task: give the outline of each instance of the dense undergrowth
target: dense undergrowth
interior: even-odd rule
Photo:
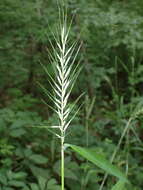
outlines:
[[[54,28],[58,16],[55,7],[57,6],[56,1],[45,1],[41,0],[37,1],[29,0],[22,2],[19,0],[1,0],[0,7],[0,20],[1,24],[0,35],[0,135],[0,189],[5,190],[13,190],[17,189],[28,190],[56,190],[60,189],[60,145],[55,136],[45,129],[37,126],[44,125],[52,126],[56,119],[55,115],[41,100],[44,96],[40,88],[37,87],[36,82],[38,81],[51,91],[49,84],[39,61],[48,66],[49,72],[53,75],[49,60],[48,52],[51,48],[49,40],[54,41],[53,37],[49,28]],[[82,47],[78,59],[82,58],[83,69],[79,77],[74,89],[70,100],[72,104],[77,97],[85,90],[86,96],[81,99],[84,104],[71,125],[72,131],[69,130],[66,139],[66,143],[73,143],[80,146],[87,146],[99,153],[110,160],[112,154],[116,148],[120,138],[129,119],[135,111],[142,108],[143,100],[142,96],[143,74],[142,56],[143,42],[143,15],[142,10],[143,4],[140,0],[132,1],[116,1],[108,0],[104,1],[92,0],[87,1],[79,0],[69,1],[68,5],[70,17],[76,13],[70,35],[72,39],[79,39],[82,43]],[[143,146],[143,118],[141,114],[131,122],[129,127],[113,162],[117,166],[126,173],[133,187],[127,185],[126,190],[143,190],[143,160],[142,156]],[[67,149],[65,156],[65,185],[67,190],[94,190],[99,189],[104,177],[104,171],[93,165],[74,153]],[[116,183],[116,179],[109,175],[102,190],[108,190]],[[50,104],[52,104],[49,99],[45,97],[46,101]]]

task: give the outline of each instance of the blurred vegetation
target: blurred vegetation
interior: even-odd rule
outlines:
[[[48,67],[50,73],[51,69],[48,52],[51,48],[49,40],[53,41],[53,37],[49,28],[53,31],[58,21],[57,0],[1,0],[0,5],[0,21],[1,25],[0,30],[0,190],[56,190],[60,189],[60,179],[59,164],[60,154],[59,145],[57,140],[49,131],[35,127],[42,124],[51,125],[56,118],[50,109],[42,103],[41,99],[50,100],[46,98],[37,84],[37,81],[43,84],[47,89],[51,90],[47,77],[39,63],[40,62]],[[73,92],[70,100],[72,104],[76,97],[85,91],[87,95],[81,99],[84,104],[71,126],[72,130],[66,139],[68,143],[73,142],[78,145],[84,146],[88,146],[109,159],[117,145],[126,123],[137,106],[142,106],[143,102],[143,8],[143,1],[139,0],[72,0],[68,0],[69,17],[75,14],[72,27],[71,35],[71,39],[78,40],[83,43],[78,60],[82,58],[81,62],[83,68]],[[143,158],[142,154],[143,148],[143,117],[140,115],[138,119],[134,120],[128,130],[119,150],[114,163],[124,170],[125,170],[132,184],[132,187],[127,187],[127,190],[143,190]],[[67,190],[93,190],[98,189],[103,180],[104,172],[98,168],[87,162],[79,156],[67,150],[66,153],[66,169],[65,174]],[[109,190],[115,183],[115,178],[109,177],[106,181],[103,190]],[[92,110],[87,109],[94,103]]]

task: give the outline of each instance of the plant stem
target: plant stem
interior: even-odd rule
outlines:
[[[64,137],[61,137],[61,190],[64,190]]]

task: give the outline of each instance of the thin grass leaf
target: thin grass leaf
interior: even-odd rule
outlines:
[[[111,190],[126,190],[125,185],[125,181],[121,180],[119,180],[112,188]]]
[[[91,112],[92,112],[95,101],[95,97],[93,97],[92,101],[88,110],[87,115],[87,120],[90,116]]]
[[[125,174],[122,173],[117,167],[112,164],[107,160],[103,157],[94,151],[93,151],[89,149],[80,147],[75,145],[68,144],[64,145],[67,147],[71,147],[74,151],[78,153],[83,157],[90,161],[94,164],[100,168],[104,170],[108,173],[120,179],[120,180],[125,182],[128,183],[128,181],[125,175]]]

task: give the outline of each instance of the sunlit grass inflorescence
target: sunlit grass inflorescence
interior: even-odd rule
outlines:
[[[64,190],[64,144],[65,140],[66,132],[71,122],[77,113],[79,111],[80,107],[76,110],[75,110],[75,106],[77,102],[81,96],[78,97],[72,105],[72,106],[68,103],[69,97],[70,95],[76,80],[81,70],[80,64],[75,62],[77,56],[80,49],[80,47],[77,42],[70,43],[72,42],[69,39],[70,28],[71,24],[67,27],[67,16],[66,12],[62,12],[62,17],[60,14],[60,23],[56,30],[57,35],[53,34],[53,32],[52,32],[54,40],[54,43],[50,42],[51,44],[52,49],[52,53],[49,52],[51,60],[52,67],[54,72],[54,77],[52,77],[49,73],[48,69],[44,66],[43,67],[46,72],[48,75],[50,80],[49,82],[53,90],[53,94],[46,89],[40,84],[41,87],[49,98],[51,99],[54,104],[53,108],[49,105],[50,108],[57,114],[59,123],[54,126],[50,128],[55,128],[59,130],[59,132],[53,132],[55,135],[61,139],[61,189]],[[74,115],[70,116],[72,111],[72,114],[74,109]]]
[[[66,131],[76,114],[77,114],[78,110],[76,110],[74,115],[69,119],[69,116],[72,111],[75,107],[75,105],[79,99],[80,98],[79,96],[71,107],[68,103],[68,100],[76,80],[81,70],[81,67],[78,62],[76,65],[75,60],[78,54],[80,47],[79,45],[77,48],[77,42],[70,44],[69,37],[70,27],[71,26],[67,27],[67,20],[64,16],[63,23],[62,25],[61,23],[59,28],[58,26],[58,31],[60,34],[57,38],[54,33],[53,36],[55,41],[56,47],[54,47],[53,43],[50,42],[52,47],[53,53],[54,54],[50,53],[51,63],[54,71],[55,77],[54,79],[49,73],[48,70],[45,66],[42,65],[44,69],[48,75],[50,79],[50,81],[49,82],[53,90],[53,94],[51,93],[40,84],[41,87],[49,98],[50,98],[55,105],[56,106],[52,107],[49,105],[52,110],[58,115],[59,120],[59,124],[55,126],[52,126],[52,128],[57,128],[61,131],[61,135],[55,134],[59,137],[61,137],[65,136]]]
[[[53,102],[54,102],[55,106],[56,107],[52,108],[58,116],[59,120],[59,125],[57,126],[53,126],[53,128],[59,128],[61,133],[60,137],[64,137],[65,133],[71,122],[74,117],[74,116],[68,120],[69,114],[71,113],[75,106],[76,100],[72,107],[68,105],[68,100],[75,82],[79,73],[81,69],[77,63],[75,67],[75,58],[76,58],[80,48],[79,46],[75,54],[75,49],[77,45],[77,43],[73,43],[73,44],[69,46],[68,39],[70,27],[68,29],[67,26],[66,21],[65,19],[63,25],[61,25],[59,29],[60,31],[60,35],[59,39],[54,36],[54,37],[56,44],[56,49],[52,44],[53,53],[54,51],[54,56],[52,56],[54,72],[55,72],[55,79],[53,79],[50,75],[51,81],[50,83],[52,87],[54,92],[53,95],[48,92],[48,95]]]

